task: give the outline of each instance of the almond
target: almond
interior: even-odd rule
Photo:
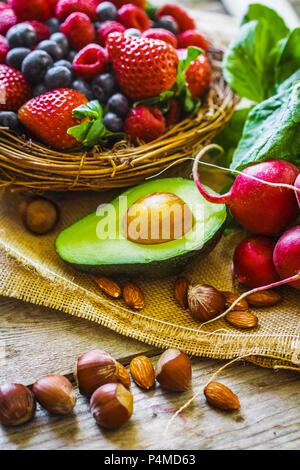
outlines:
[[[94,276],[92,278],[97,285],[104,293],[113,298],[120,298],[122,294],[122,290],[120,286],[114,281],[108,278],[101,276],[102,277]]]
[[[120,363],[117,361],[116,360],[117,368],[117,375],[119,380],[125,387],[129,389],[131,385],[131,379],[129,373],[125,367]]]
[[[123,298],[125,302],[126,302],[128,306],[134,309],[139,310],[143,309],[145,305],[145,302],[144,295],[141,289],[135,283],[131,282],[126,282],[123,287]]]
[[[222,410],[229,411],[234,411],[240,409],[240,403],[239,399],[229,388],[222,384],[216,381],[212,381],[206,386],[204,390],[204,394],[208,403],[214,407]]]
[[[185,309],[189,308],[188,307],[188,294],[189,282],[186,278],[182,277],[180,277],[176,280],[175,287],[175,299],[180,306]]]
[[[247,298],[248,303],[252,306],[259,308],[269,307],[277,304],[282,301],[282,296],[278,292],[270,290],[265,290],[267,291],[261,291],[256,293],[250,294]]]
[[[252,313],[248,311],[232,311],[234,312],[229,312],[225,317],[226,321],[233,326],[237,328],[244,329],[250,329],[255,328],[258,324],[258,318]]]
[[[151,361],[148,357],[144,356],[138,356],[131,361],[130,366],[130,371],[134,381],[141,388],[147,390],[151,389],[155,383],[155,373],[154,368]]]
[[[239,294],[232,292],[227,291],[223,291],[222,294],[224,295],[226,303],[226,305],[225,303],[226,308],[232,307],[231,306],[240,296]],[[233,311],[246,311],[249,309],[249,305],[246,299],[242,299],[236,304]]]

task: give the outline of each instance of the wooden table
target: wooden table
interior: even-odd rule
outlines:
[[[223,372],[220,378],[240,396],[242,407],[239,413],[228,414],[210,408],[206,403],[202,393],[187,410],[174,420],[166,434],[165,430],[174,413],[191,397],[192,392],[181,394],[164,393],[159,387],[147,393],[140,390],[133,384],[135,411],[132,420],[117,432],[106,432],[98,428],[91,417],[87,400],[79,396],[75,413],[68,418],[51,417],[39,409],[35,420],[28,425],[14,429],[0,428],[0,449],[109,449],[113,450],[150,449],[294,449],[300,448],[300,408],[299,375],[291,372],[267,370],[242,362],[231,366]],[[51,373],[69,374],[73,369],[76,357],[83,352],[97,347],[107,350],[127,366],[131,357],[141,353],[149,355],[155,364],[159,352],[144,344],[118,335],[94,324],[47,309],[0,297],[0,383],[11,382],[31,383],[39,376]],[[211,376],[223,363],[207,359],[193,359],[193,380],[194,392],[200,391]],[[214,12],[225,29],[231,27],[226,22],[221,4],[216,1],[204,1],[202,17],[213,24],[214,18],[204,11]]]

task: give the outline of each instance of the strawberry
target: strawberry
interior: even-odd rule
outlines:
[[[180,33],[190,29],[196,29],[196,24],[193,18],[192,19],[185,9],[178,5],[167,4],[158,9],[157,15],[158,19],[163,16],[170,16],[175,19],[179,27]]]
[[[150,28],[151,24],[150,20],[146,13],[143,9],[132,4],[124,4],[120,9],[118,13],[118,21],[122,24],[127,28],[134,28],[139,30],[144,31]]]
[[[51,17],[55,17],[55,12],[56,6],[58,2],[58,0],[48,0],[49,7],[50,9],[50,13]]]
[[[14,12],[11,8],[6,8],[2,10],[1,9],[0,20],[0,34],[5,35],[10,28],[16,24],[17,24],[17,18]]]
[[[149,142],[157,139],[160,135],[164,133],[166,129],[166,123],[163,115],[159,108],[155,107],[147,107],[142,105],[131,109],[125,121],[124,127],[125,133],[135,141],[140,140],[145,142]]]
[[[185,73],[186,77],[186,82],[189,90],[194,98],[201,98],[208,90],[210,85],[212,74],[210,63],[205,55],[201,55],[200,57],[192,62],[188,68]]]
[[[73,68],[78,75],[88,80],[89,80],[102,73],[107,69],[108,65],[108,59],[106,51],[100,46],[96,44],[89,44],[78,53],[75,58],[73,62]]]
[[[39,21],[35,20],[30,20],[32,21],[26,21],[26,23],[30,24],[34,29],[36,33],[37,39],[37,43],[41,42],[41,41],[49,38],[50,34],[50,32],[47,26],[43,23]]]
[[[72,110],[87,103],[87,99],[84,95],[77,91],[69,89],[57,89],[32,99],[25,104],[19,111],[18,115],[21,122],[24,126],[43,142],[58,149],[70,149],[78,146],[77,140],[73,137],[67,134],[69,128],[82,122],[72,116]]]
[[[5,64],[6,62],[6,57],[8,50],[9,52],[9,47],[6,39],[4,36],[0,35],[0,64]]]
[[[198,47],[204,50],[205,51],[207,51],[209,44],[208,40],[201,34],[198,32],[194,30],[186,30],[185,32],[181,33],[178,37],[178,47],[183,49],[192,46]]]
[[[112,0],[112,2],[118,9],[122,7],[124,5],[130,3],[139,7],[145,9],[146,5],[146,0]]]
[[[109,34],[113,33],[114,32],[119,32],[121,33],[125,32],[125,28],[123,25],[116,21],[104,21],[100,26],[98,30],[98,38],[100,45],[105,46],[106,40]]]
[[[31,96],[31,89],[29,85],[25,79],[22,73],[16,70],[5,65],[0,65],[0,111],[17,111]]]
[[[177,47],[177,37],[171,32],[165,29],[161,28],[151,28],[149,29],[143,33],[143,37],[153,39],[164,41],[172,46],[176,49]]]
[[[117,33],[113,33],[107,37],[106,45],[110,56],[117,80],[124,94],[133,100],[141,100],[147,98],[158,96],[163,92],[169,90],[176,83],[177,72],[179,60],[175,49],[171,46],[162,41],[144,38],[125,37],[124,34]]]
[[[33,20],[44,21],[50,17],[50,8],[47,0],[8,0],[8,5],[12,8],[16,15],[19,22],[27,20]]]
[[[74,49],[79,50],[89,44],[94,42],[96,36],[94,27],[90,19],[86,14],[78,12],[70,14],[60,28],[62,32],[66,35]]]
[[[90,19],[95,20],[97,19],[96,8],[97,6],[95,0],[58,0],[55,11],[57,16],[60,21],[64,21],[70,14],[78,12],[86,14]]]

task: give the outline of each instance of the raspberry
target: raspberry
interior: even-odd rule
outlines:
[[[6,56],[9,50],[9,47],[6,39],[4,36],[0,35],[0,64],[5,64],[6,62]]]
[[[73,62],[73,67],[76,73],[81,77],[87,80],[89,80],[102,73],[107,69],[108,65],[108,59],[106,51],[100,46],[96,44],[89,44],[78,53],[75,58]]]
[[[134,28],[139,30],[144,31],[150,28],[151,23],[146,13],[143,9],[132,4],[126,4],[121,7],[118,13],[118,18],[119,22],[123,24],[127,28]]]
[[[26,21],[26,23],[30,24],[34,29],[36,33],[37,37],[37,43],[49,38],[50,34],[50,32],[47,26],[43,23],[36,20],[31,20],[33,21]]]
[[[177,39],[175,35],[169,31],[161,28],[151,28],[153,29],[149,29],[143,33],[143,37],[152,39],[161,40],[169,44],[175,48],[176,50],[177,46]]]
[[[194,46],[199,47],[205,51],[207,51],[209,44],[208,40],[201,34],[198,32],[194,30],[186,30],[185,32],[181,33],[178,37],[178,47],[181,48],[186,48],[190,46]]]
[[[47,0],[8,0],[8,4],[14,11],[16,15],[19,22],[29,20],[33,20],[44,21],[50,17],[50,8]]]
[[[194,60],[185,72],[186,76],[186,82],[189,89],[193,97],[200,98],[208,91],[210,84],[212,73],[210,64],[206,56],[202,54],[198,59]]]
[[[179,27],[180,32],[183,32],[190,29],[196,29],[196,24],[193,18],[190,17],[190,16],[185,9],[179,6],[180,5],[167,4],[158,9],[157,16],[159,18],[167,15],[173,17],[176,21]]]
[[[173,98],[169,100],[169,109],[166,118],[167,127],[170,127],[180,122],[181,118],[181,109],[180,105],[178,101]]]
[[[128,136],[132,138],[134,141],[141,140],[145,142],[149,142],[157,139],[160,135],[164,133],[166,129],[166,123],[163,115],[161,111],[156,107],[138,106],[130,110],[125,121],[124,129]]]
[[[61,26],[61,30],[67,37],[75,50],[79,50],[91,43],[95,42],[95,30],[93,25],[89,17],[85,14],[76,12],[69,15],[65,21]]]
[[[1,11],[0,20],[0,34],[1,34],[5,35],[9,29],[13,26],[17,24],[17,18],[13,10],[9,8],[7,8]]]
[[[93,0],[58,0],[55,11],[57,16],[60,21],[64,21],[70,14],[78,12],[83,13],[93,20],[97,20],[96,7],[96,2]]]
[[[122,7],[124,5],[130,3],[137,6],[141,8],[145,8],[146,6],[146,0],[112,0],[112,2],[118,9]]]
[[[121,24],[119,22],[113,21],[106,21],[99,27],[98,32],[98,38],[100,45],[104,46],[106,42],[107,37],[112,33],[117,32],[122,33],[125,31],[125,27]]]

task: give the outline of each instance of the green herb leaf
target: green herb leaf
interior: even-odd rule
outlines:
[[[94,100],[73,110],[73,116],[77,119],[84,119],[89,118],[78,125],[68,129],[68,134],[73,136],[77,141],[82,143],[85,147],[90,147],[97,144],[105,145],[112,139],[121,138],[125,134],[119,133],[113,133],[106,128],[103,121],[103,116],[104,114],[103,109],[99,101]]]
[[[157,7],[153,4],[151,2],[147,1],[146,4],[145,9],[148,16],[151,20],[155,20],[156,19],[156,15],[158,10],[158,7]]]
[[[159,96],[142,100],[138,101],[133,104],[134,107],[136,107],[140,105],[150,106],[154,106],[164,104],[171,98],[174,96],[174,91],[169,90],[171,91],[166,91],[160,94]]]
[[[234,169],[242,169],[251,164],[274,158],[288,160],[298,164],[300,159],[300,80],[287,88],[282,87],[283,91],[256,106],[250,113],[243,132],[242,138],[235,152],[231,168]]]
[[[179,62],[177,77],[176,84],[176,96],[178,97],[184,92],[187,87],[186,88],[185,72],[193,61],[199,57],[204,52],[201,48],[191,46],[187,48],[187,55],[185,59],[181,59]]]
[[[255,102],[260,102],[272,95],[275,89],[275,66],[278,60],[280,53],[280,46],[279,42],[286,37],[289,31],[284,22],[274,10],[259,4],[251,4],[243,20],[238,37],[232,41],[224,57],[224,76],[233,89],[239,96],[247,98]]]
[[[280,43],[280,54],[276,64],[275,77],[276,75],[276,83],[279,84],[281,83],[294,73],[300,70],[300,26],[291,31],[287,38],[283,39]]]

